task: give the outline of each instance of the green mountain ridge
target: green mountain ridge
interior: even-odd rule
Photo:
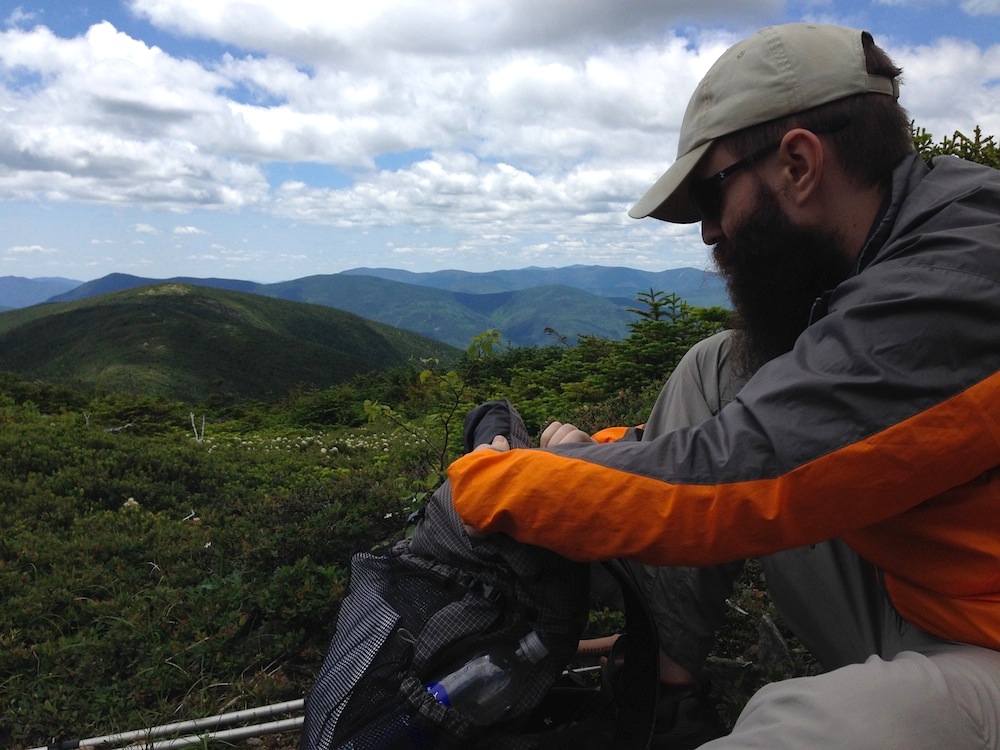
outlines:
[[[76,302],[52,303],[0,313],[0,369],[32,377],[90,385],[102,390],[116,390],[195,401],[217,394],[235,394],[243,397],[264,398],[282,395],[297,386],[324,387],[367,372],[405,363],[412,358],[436,357],[446,361],[457,356],[459,351],[443,343],[333,308],[181,283],[166,283],[115,292]]]
[[[149,279],[113,273],[52,298],[50,302],[78,300],[114,291],[167,281],[256,293],[267,296],[330,306],[464,348],[471,338],[488,329],[498,329],[509,343],[520,346],[544,345],[553,341],[545,331],[551,328],[572,343],[585,334],[618,340],[628,334],[628,323],[635,319],[626,309],[634,305],[636,295],[651,288],[677,294],[691,304],[702,306],[729,306],[723,282],[715,275],[692,268],[655,272],[593,266],[578,266],[562,269],[529,269],[480,273],[452,271],[422,274],[384,269],[357,269],[336,274],[310,276],[290,281],[267,284],[227,279],[198,279],[187,277],[163,280]]]
[[[488,294],[475,294],[455,292],[371,277],[336,274],[329,276],[319,276],[263,286],[258,293],[281,298],[332,306],[464,348],[473,337],[488,329],[498,329],[506,340],[516,345],[543,345],[552,341],[544,331],[548,326],[573,339],[582,334],[618,339],[627,334],[627,324],[635,317],[622,306],[604,298],[570,287],[554,285]]]
[[[474,272],[447,270],[428,272],[417,272],[386,268],[356,268],[343,271],[341,275],[366,275],[411,284],[459,292],[482,293],[525,290],[535,287],[557,284],[571,287],[603,297],[634,299],[637,292],[652,288],[676,294],[694,306],[729,306],[724,280],[716,273],[690,267],[670,269],[662,271],[646,271],[625,267],[578,265],[565,267],[530,267],[521,269]]]

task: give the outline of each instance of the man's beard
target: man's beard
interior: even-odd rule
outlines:
[[[765,363],[791,349],[795,341],[808,325],[810,312],[816,298],[848,277],[852,273],[851,263],[832,233],[794,226],[782,210],[775,192],[766,185],[758,183],[756,210],[726,239],[720,240],[713,250],[713,257],[725,281],[739,320],[740,334],[735,338],[738,368],[749,377]]]

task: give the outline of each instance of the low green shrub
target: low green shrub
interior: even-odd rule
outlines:
[[[207,423],[203,436],[190,429],[190,412],[160,402],[143,418],[119,398],[113,410],[41,412],[24,389],[0,391],[0,511],[6,521],[0,544],[0,746],[17,748],[44,744],[58,737],[79,738],[301,697],[308,688],[328,644],[352,554],[400,532],[411,509],[408,475],[414,470],[414,455],[403,439],[373,427],[337,432],[285,428],[244,432],[240,423]],[[145,423],[146,428],[105,431],[122,418]]]

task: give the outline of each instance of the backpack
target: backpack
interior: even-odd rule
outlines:
[[[590,566],[498,534],[469,538],[453,505],[447,481],[426,505],[411,536],[382,551],[357,553],[352,559],[349,589],[340,606],[333,640],[308,698],[300,744],[301,750],[426,750],[433,748],[475,748],[479,750],[533,750],[598,747],[645,748],[651,732],[658,680],[655,630],[625,565],[606,563],[621,585],[625,606],[628,653],[614,696],[607,685],[584,685],[564,668],[573,660],[589,611]],[[437,700],[426,688],[436,675],[491,646],[516,643],[534,630],[543,642],[548,654],[526,667],[523,685],[499,721],[483,727]],[[477,406],[465,419],[465,446],[468,450],[503,433],[514,448],[531,446],[524,424],[507,400]]]

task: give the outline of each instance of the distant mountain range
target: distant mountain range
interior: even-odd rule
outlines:
[[[408,362],[413,358],[434,357],[446,362],[458,357],[459,351],[441,342],[329,307],[299,303],[253,294],[178,283],[167,283],[110,293],[78,301],[46,304],[0,313],[0,369],[30,377],[195,402],[219,393],[252,398],[280,397],[296,387],[325,387],[360,374]]]
[[[60,278],[38,278],[32,279],[10,276],[2,276],[0,280],[0,311],[25,307],[44,302],[53,297],[71,290],[79,286],[82,282]]]
[[[480,273],[452,270],[418,273],[395,269],[375,268],[359,268],[343,271],[343,275],[364,275],[452,291],[479,294],[521,290],[550,285],[564,285],[600,296],[634,301],[637,293],[651,289],[675,293],[694,306],[728,306],[729,302],[724,283],[717,274],[693,268],[683,268],[652,272],[622,267],[574,265],[562,268],[544,268],[532,267],[515,270],[502,270]]]
[[[254,294],[333,307],[379,322],[421,334],[458,347],[466,347],[471,338],[490,328],[497,329],[514,345],[542,345],[553,341],[546,332],[548,328],[571,341],[584,334],[616,339],[625,336],[635,315],[626,311],[638,293],[652,289],[673,293],[695,306],[730,306],[723,282],[717,274],[690,268],[651,272],[627,268],[577,265],[565,268],[531,268],[480,273],[449,271],[417,273],[392,269],[357,268],[337,274],[311,276],[291,281],[267,284],[229,279],[179,277],[161,280],[115,273],[84,284],[67,280],[0,278],[0,308],[17,308],[44,302],[75,301],[155,283],[173,282]],[[63,288],[49,294],[52,282],[61,282]]]

